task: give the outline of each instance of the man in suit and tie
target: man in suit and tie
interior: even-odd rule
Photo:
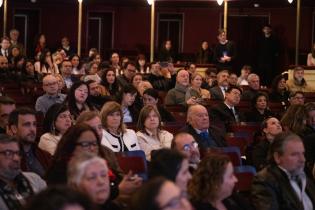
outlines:
[[[10,56],[9,52],[10,44],[10,39],[7,37],[5,36],[1,38],[1,44],[0,55],[1,55],[5,57],[9,60],[9,56]]]
[[[187,125],[181,129],[179,130],[182,132],[186,132],[192,135],[198,144],[201,153],[205,152],[207,148],[223,147],[227,146],[221,131],[216,126],[215,128],[212,124],[211,126],[207,109],[203,106],[198,104],[194,105],[189,106],[187,114]]]
[[[240,113],[236,107],[239,104],[241,95],[242,92],[240,88],[236,86],[231,86],[226,90],[225,97],[225,101],[215,106],[210,109],[210,117],[211,121],[216,123],[220,127],[224,128],[225,130],[226,131],[231,123],[234,123],[244,121],[244,116]]]
[[[251,191],[252,202],[257,210],[310,210],[315,208],[315,184],[307,176],[304,172],[305,161],[304,152],[305,152],[303,142],[298,135],[286,132],[278,135],[275,138],[269,149],[270,159],[271,163],[258,173],[254,178]]]
[[[217,75],[217,86],[210,88],[211,98],[211,99],[224,101],[226,89],[227,91],[229,84],[228,78],[229,80],[229,71],[227,70],[221,70]]]

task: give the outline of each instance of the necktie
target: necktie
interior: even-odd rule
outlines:
[[[213,138],[207,131],[204,131],[199,134],[201,136],[202,144],[203,145],[206,147],[217,147],[217,145]]]
[[[302,192],[303,186],[303,185],[301,177],[298,175],[294,175],[296,176],[292,176],[291,179],[296,182]]]

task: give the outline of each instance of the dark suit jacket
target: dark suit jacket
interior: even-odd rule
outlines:
[[[197,143],[199,144],[199,149],[202,150],[201,152],[205,151],[208,147],[204,144],[202,139],[201,137],[195,130],[191,125],[187,124],[182,129],[181,127],[180,132],[186,132],[192,135]],[[226,147],[227,145],[225,141],[224,137],[218,128],[214,127],[215,126],[210,126],[208,130],[209,133],[213,138],[218,147]]]
[[[215,106],[210,109],[209,112],[210,122],[214,123],[219,127],[221,127],[225,129],[225,131],[228,129],[231,123],[235,123],[236,121],[236,120],[232,111],[222,102]],[[237,107],[235,107],[235,111],[239,118],[239,121],[245,121],[245,118],[243,114],[238,111]]]
[[[255,206],[257,210],[304,210],[303,205],[298,198],[293,188],[291,187],[290,182],[287,176],[279,167],[274,164],[271,164],[258,173],[255,177],[253,181],[251,193],[252,201]],[[312,202],[313,206],[315,206],[315,188],[314,184],[311,180],[307,178],[306,188],[305,190]]]
[[[220,87],[218,86],[216,86],[209,89],[209,90],[211,94],[211,99],[216,100],[220,100],[224,101],[224,96]]]

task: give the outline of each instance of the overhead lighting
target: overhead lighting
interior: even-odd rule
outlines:
[[[149,5],[153,5],[152,4],[154,0],[147,0],[147,2]]]
[[[217,0],[218,5],[220,5],[221,6],[224,0]]]
[[[3,2],[3,0],[0,0],[0,8],[2,6]]]
[[[289,0],[287,1],[291,4],[293,1],[294,0]]]
[[[78,0],[79,3],[82,3],[83,0]]]

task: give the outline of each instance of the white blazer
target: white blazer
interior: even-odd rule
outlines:
[[[126,132],[120,135],[120,137],[126,146],[129,151],[140,150],[140,147],[138,141],[137,136],[134,130],[130,129],[126,129]],[[103,135],[102,139],[101,144],[107,147],[113,151],[114,152],[121,152],[122,150],[121,145],[119,142],[119,138],[116,137],[104,129],[103,130]]]

